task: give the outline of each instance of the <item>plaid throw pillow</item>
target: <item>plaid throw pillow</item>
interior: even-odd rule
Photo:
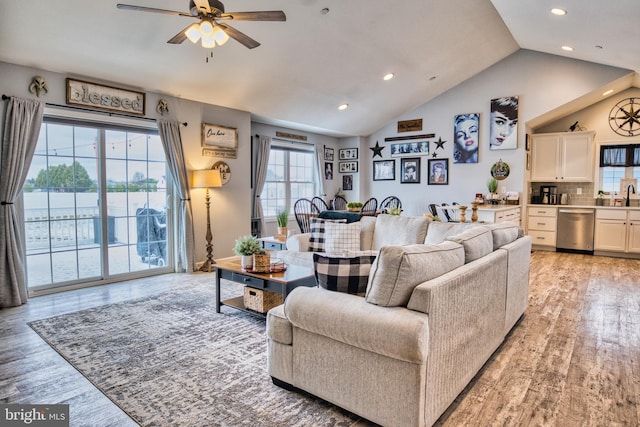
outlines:
[[[325,224],[325,252],[331,254],[337,254],[346,255],[348,252],[360,250],[360,242],[361,226],[360,222],[355,222],[346,224],[338,223],[329,223]]]
[[[364,255],[346,258],[318,254],[314,254],[314,267],[316,280],[319,286],[328,290],[353,294],[365,294],[368,281],[369,273],[372,264],[376,257],[375,255]]]
[[[310,229],[311,234],[309,242],[309,251],[314,252],[325,252],[325,222],[333,222],[346,223],[346,219],[334,220],[330,220],[322,219],[314,217],[315,218],[311,218]]]

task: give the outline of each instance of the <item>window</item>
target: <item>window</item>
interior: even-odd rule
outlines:
[[[83,123],[45,117],[23,191],[28,285],[31,289],[56,287],[76,283],[99,282],[133,273],[142,274],[165,269],[170,255],[166,250],[171,247],[171,226],[167,222],[165,206],[167,195],[167,171],[163,147],[156,131],[135,129],[92,123]]]
[[[621,145],[602,145],[600,149],[600,188],[606,193],[617,194],[621,191],[620,184],[621,179],[630,178],[636,178],[640,183],[640,144],[631,144]]]
[[[260,197],[265,217],[275,216],[278,211],[286,207],[292,212],[294,202],[300,198],[312,198],[315,190],[314,170],[315,153],[312,148],[298,145],[291,147],[278,146],[277,143],[273,143],[270,153],[265,184]]]

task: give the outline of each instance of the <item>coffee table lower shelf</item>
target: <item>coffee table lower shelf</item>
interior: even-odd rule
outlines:
[[[219,301],[221,305],[225,305],[241,311],[243,311],[263,318],[266,317],[266,313],[262,313],[248,308],[244,305],[244,296],[232,298],[228,299]]]

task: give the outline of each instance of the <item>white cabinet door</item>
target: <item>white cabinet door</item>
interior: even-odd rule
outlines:
[[[592,158],[593,146],[591,133],[581,133],[579,134],[568,134],[563,137],[563,143],[561,147],[563,163],[562,161],[563,170],[560,171],[561,181],[570,182],[575,181],[580,182],[591,181],[593,178],[593,163]]]
[[[598,250],[615,251],[624,252],[626,248],[626,225],[625,221],[604,219],[597,219],[595,227],[595,236],[594,249]]]
[[[559,148],[562,138],[558,135],[532,135],[532,144],[531,181],[541,181],[552,182],[558,180],[557,166],[561,161]]]
[[[628,229],[628,252],[635,253],[640,253],[640,222],[630,222]]]

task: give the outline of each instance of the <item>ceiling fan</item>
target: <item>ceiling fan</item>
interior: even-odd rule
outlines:
[[[216,42],[220,45],[224,44],[230,37],[234,39],[250,49],[258,47],[260,43],[234,28],[220,21],[286,21],[286,16],[283,11],[262,11],[225,13],[224,4],[217,0],[189,0],[189,12],[183,12],[124,4],[117,4],[117,9],[122,9],[182,16],[199,19],[198,23],[191,24],[167,41],[172,44],[179,44],[188,39],[195,43],[201,39],[203,47],[210,48],[214,47]]]

